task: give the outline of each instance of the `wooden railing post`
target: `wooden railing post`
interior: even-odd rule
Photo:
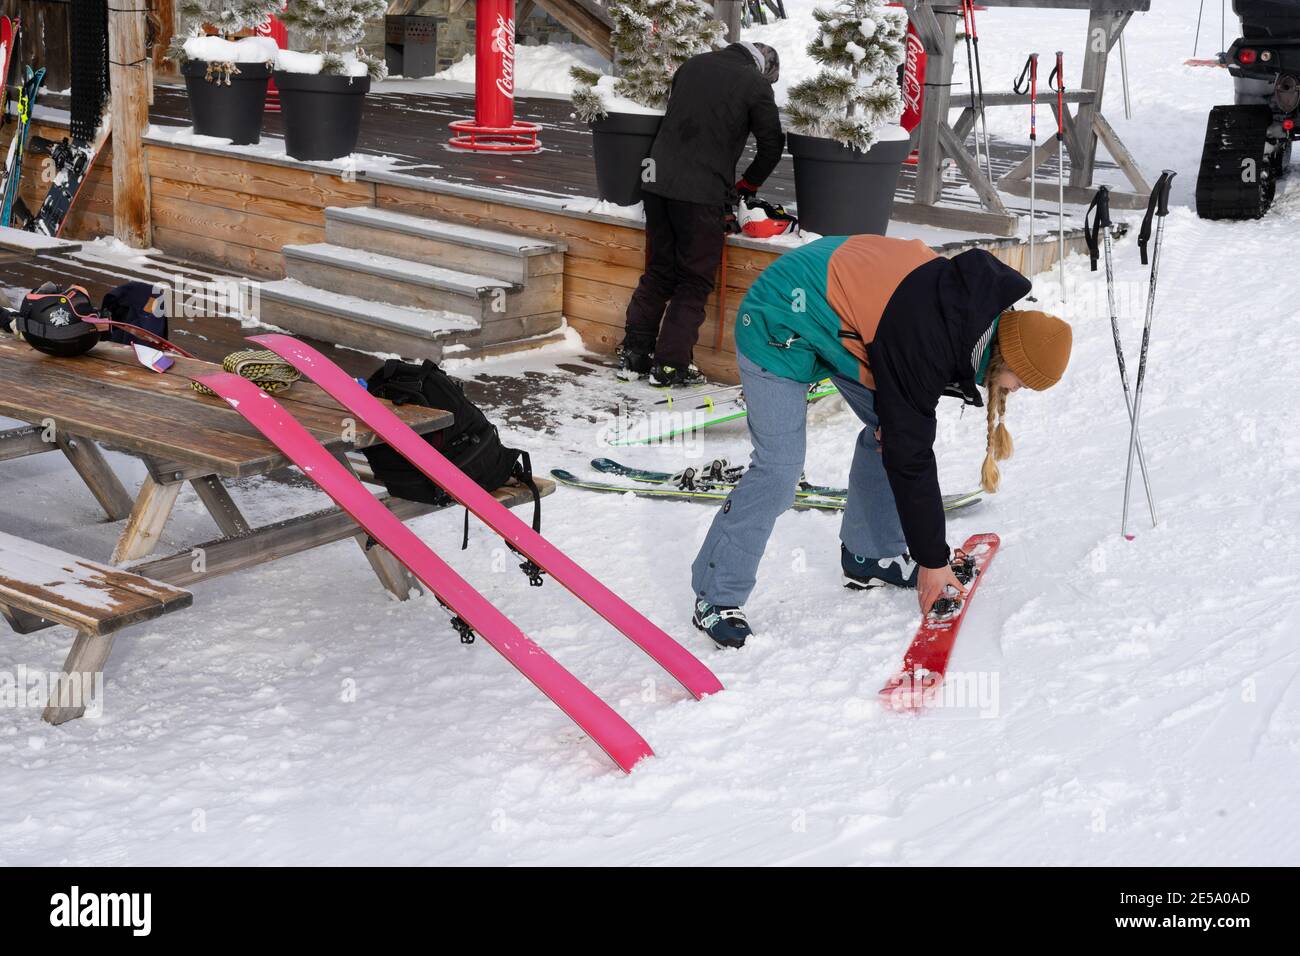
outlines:
[[[115,237],[133,248],[149,248],[152,244],[149,176],[143,147],[143,133],[149,122],[148,110],[150,73],[146,48],[146,11],[143,2],[109,7],[109,67],[111,110],[114,229]]]

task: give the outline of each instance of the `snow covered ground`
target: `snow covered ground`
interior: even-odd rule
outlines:
[[[460,514],[447,512],[414,523],[420,535],[643,733],[658,753],[627,778],[483,642],[462,647],[433,600],[387,601],[352,541],[198,587],[193,609],[122,634],[109,665],[104,717],[49,728],[34,710],[0,710],[0,766],[8,797],[0,811],[0,863],[73,863],[1118,864],[1291,863],[1300,855],[1300,654],[1290,616],[1300,590],[1300,444],[1287,412],[1294,399],[1294,363],[1285,351],[1300,331],[1300,310],[1281,291],[1300,252],[1300,181],[1289,184],[1262,223],[1203,223],[1188,208],[1208,106],[1230,97],[1226,73],[1180,65],[1191,52],[1195,5],[1157,0],[1158,13],[1137,17],[1129,37],[1134,119],[1109,114],[1147,170],[1179,169],[1161,269],[1143,431],[1163,523],[1151,531],[1135,496],[1135,541],[1118,536],[1127,433],[1101,279],[1080,257],[1069,261],[1069,306],[1043,276],[1036,294],[1075,323],[1075,356],[1064,382],[1048,394],[1012,397],[1008,421],[1018,452],[1004,467],[1004,492],[950,522],[950,541],[994,529],[1004,546],[970,611],[952,666],[986,692],[981,705],[900,717],[877,706],[876,691],[897,666],[917,619],[911,594],[853,594],[839,587],[835,518],[794,512],[780,520],[749,612],[759,634],[743,652],[720,652],[690,628],[688,566],[713,514],[710,508],[561,490],[545,502],[545,533],[700,655],[728,689],[697,703],[634,647],[552,582],[531,590],[492,534],[475,525],[467,552],[459,551]],[[612,381],[571,342],[541,352],[455,366],[490,388],[528,381],[535,399],[501,418],[507,440],[530,449],[538,466],[579,470],[597,454],[657,468],[748,454],[744,427],[729,426],[680,447],[608,450],[598,440],[619,400],[648,393]],[[64,462],[46,456],[1,465],[0,529],[101,558],[117,534]],[[1032,35],[1042,52],[1081,46],[1084,18],[1070,13],[990,11],[980,19],[987,73],[1012,77]],[[976,482],[984,438],[983,416],[943,403],[938,451],[944,487],[960,491]],[[827,483],[845,480],[857,422],[836,398],[812,408],[808,476]],[[1125,345],[1135,366],[1146,274],[1131,236],[1115,247]],[[0,643],[0,672],[58,666],[71,638],[62,628]],[[258,522],[323,504],[308,488],[265,483],[234,490]],[[171,544],[193,543],[215,533],[190,490],[182,495]],[[139,465],[112,455],[123,479],[141,480]]]

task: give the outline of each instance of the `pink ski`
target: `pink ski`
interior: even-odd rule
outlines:
[[[286,334],[265,334],[249,339],[277,353],[360,419],[430,479],[497,532],[527,558],[533,561],[641,648],[698,699],[723,689],[719,680],[702,662],[529,526],[458,469],[331,360],[312,347]]]
[[[949,660],[960,626],[974,594],[1000,544],[997,534],[986,533],[971,536],[955,557],[954,566],[964,566],[957,576],[967,587],[965,599],[960,601],[944,598],[939,600],[951,602],[946,613],[932,611],[925,617],[905,655],[901,669],[879,692],[891,708],[897,710],[916,710],[933,701],[944,678]]]
[[[273,398],[251,382],[229,372],[200,377],[198,381],[212,389],[266,437],[363,528],[438,596],[441,602],[500,653],[599,744],[621,769],[628,772],[639,760],[653,754],[648,744],[625,720],[528,637],[454,571],[362,485],[359,480]]]

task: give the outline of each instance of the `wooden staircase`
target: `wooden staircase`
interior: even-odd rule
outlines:
[[[283,247],[286,279],[261,285],[260,316],[266,323],[323,340],[373,352],[390,352],[412,359],[439,359],[447,346],[459,346],[458,353],[506,350],[551,341],[562,327],[564,247],[558,243],[373,207],[330,207],[325,209],[325,242]]]

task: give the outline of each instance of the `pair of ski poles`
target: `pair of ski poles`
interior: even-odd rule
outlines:
[[[1164,169],[1152,191],[1138,239],[1141,262],[1148,265],[1148,247],[1153,219],[1155,223],[1155,240],[1150,255],[1149,285],[1136,383],[1131,391],[1120,335],[1114,292],[1111,222],[1109,211],[1109,189],[1105,186],[1100,187],[1085,217],[1085,236],[1089,248],[1092,271],[1097,269],[1098,233],[1103,234],[1108,304],[1119,374],[1130,422],[1130,431],[1125,480],[1121,535],[1131,541],[1128,526],[1134,458],[1136,458],[1142,477],[1153,528],[1158,521],[1150,479],[1139,433],[1139,426],[1158,276],[1159,261],[1169,197],[1175,171]],[[1088,215],[1096,217],[1089,227]]]
[[[961,0],[961,6],[968,67],[968,80],[972,95],[971,106],[977,110],[980,128],[976,133],[976,157],[977,165],[982,165],[990,182],[993,181],[986,117],[981,64],[980,66],[978,35],[975,19],[975,0]]]
[[[1036,271],[1035,244],[1036,208],[1037,132],[1036,128],[1038,60],[1039,54],[1031,53],[1027,60],[1021,74],[1013,83],[1013,91],[1019,95],[1029,94],[1030,100],[1030,132],[1031,150],[1030,173],[1030,215],[1028,269],[1030,276]],[[1063,51],[1056,51],[1055,67],[1049,77],[1049,88],[1056,93],[1057,104],[1058,206],[1058,259],[1062,301],[1066,301],[1065,260],[1064,180],[1065,153],[1063,132],[1065,112],[1064,96]]]

